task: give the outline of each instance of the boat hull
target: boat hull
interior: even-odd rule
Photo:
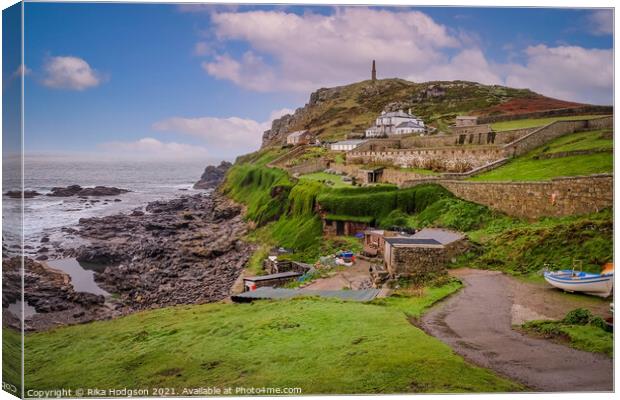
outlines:
[[[551,285],[568,292],[578,292],[603,297],[608,297],[611,293],[613,289],[613,274],[603,275],[588,274],[584,276],[573,276],[569,273],[562,272],[558,273],[552,273],[544,273],[545,280]]]

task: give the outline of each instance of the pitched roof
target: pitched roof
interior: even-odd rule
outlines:
[[[441,243],[436,240],[432,239],[423,239],[411,237],[386,237],[384,240],[392,245],[397,245],[401,244],[406,245],[441,245]]]
[[[442,244],[448,244],[453,242],[464,238],[464,235],[460,233],[443,229],[429,228],[424,228],[411,237],[422,240],[432,239]]]
[[[424,127],[412,121],[406,121],[397,125],[396,128],[415,128],[424,129]]]

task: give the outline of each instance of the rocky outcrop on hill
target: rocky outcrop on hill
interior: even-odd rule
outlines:
[[[24,301],[36,310],[36,314],[25,321],[25,330],[38,330],[66,324],[82,323],[98,319],[109,318],[115,314],[114,310],[106,305],[104,296],[81,292],[76,292],[71,283],[71,278],[65,273],[28,258],[24,258]],[[11,327],[19,329],[19,316],[8,311],[8,305],[21,300],[21,261],[18,257],[3,260],[3,281],[2,279],[3,314]]]
[[[217,166],[209,165],[205,169],[199,181],[194,184],[193,189],[212,189],[217,187],[223,180],[227,171],[232,166],[231,162],[223,161]]]
[[[85,197],[90,196],[114,196],[125,193],[129,192],[129,190],[116,188],[116,187],[97,186],[90,188],[84,188],[79,185],[71,185],[66,187],[55,187],[51,189],[51,193],[48,193],[47,196],[58,197],[62,197],[81,196]]]
[[[241,240],[246,231],[246,225],[241,215],[241,208],[219,194],[199,194],[166,201],[151,202],[146,208],[146,212],[81,219],[76,233],[91,243],[67,253],[82,261],[110,264],[103,272],[96,273],[95,280],[104,290],[118,295],[118,309],[122,314],[144,309],[181,304],[195,304],[221,300],[229,295],[229,291],[251,254],[250,246]]]

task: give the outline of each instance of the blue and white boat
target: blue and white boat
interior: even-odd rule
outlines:
[[[589,273],[580,271],[570,270],[562,270],[551,272],[545,272],[544,277],[547,282],[553,286],[568,292],[580,292],[605,298],[611,295],[613,288],[614,273],[613,264],[606,264],[603,270],[600,274]]]

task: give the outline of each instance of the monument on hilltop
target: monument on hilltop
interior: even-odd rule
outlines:
[[[376,81],[376,64],[374,59],[372,62],[372,67],[371,78],[373,82]]]

